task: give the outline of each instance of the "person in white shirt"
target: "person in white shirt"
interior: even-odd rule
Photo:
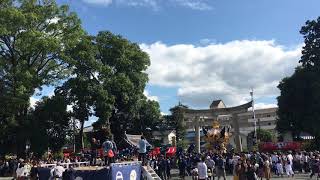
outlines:
[[[56,167],[54,167],[51,171],[51,178],[54,179],[62,179],[63,171],[64,173],[65,169],[61,164],[62,163],[58,163]]]
[[[294,172],[293,171],[292,166],[289,160],[286,162],[285,163],[285,170],[288,177],[292,176],[293,177],[294,176]]]
[[[17,179],[23,179],[28,177],[30,173],[31,167],[29,164],[22,162],[21,162],[18,167],[16,171]]]
[[[206,180],[208,177],[207,171],[208,171],[207,165],[205,163],[205,157],[203,157],[201,158],[201,162],[199,162],[197,166],[198,172],[198,179],[201,180]]]
[[[17,170],[16,168],[16,173],[17,179],[20,179],[25,176],[24,171],[24,164],[22,163],[21,162],[18,166]]]
[[[287,158],[290,162],[291,166],[293,165],[293,157],[290,151],[287,156]]]

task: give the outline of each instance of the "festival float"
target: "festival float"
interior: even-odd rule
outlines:
[[[226,131],[226,127],[220,128],[220,125],[218,121],[214,119],[213,124],[211,129],[202,128],[205,136],[205,142],[206,142],[205,146],[207,150],[212,152],[215,153],[222,154],[227,152],[227,148],[226,147],[229,143],[230,135],[231,137],[230,129],[229,127]]]

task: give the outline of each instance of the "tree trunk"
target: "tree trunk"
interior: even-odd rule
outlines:
[[[84,147],[84,141],[83,136],[84,122],[82,119],[80,122],[79,140],[80,146],[81,151]]]

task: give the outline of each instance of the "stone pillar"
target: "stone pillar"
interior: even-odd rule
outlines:
[[[236,114],[232,114],[232,119],[234,131],[234,135],[236,147],[236,152],[242,152],[242,147],[240,133],[238,118],[238,115]]]
[[[199,123],[200,119],[201,118],[197,117],[195,119],[195,142],[196,152],[199,153],[200,153],[200,121]]]

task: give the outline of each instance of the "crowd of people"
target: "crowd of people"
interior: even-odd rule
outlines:
[[[48,163],[52,165],[50,171],[50,178],[62,179],[64,175],[73,174],[68,171],[74,171],[74,168],[80,162],[88,162],[92,166],[110,166],[111,163],[117,162],[134,160],[134,155],[137,154],[137,148],[127,148],[120,150],[118,150],[115,142],[114,142],[112,137],[107,137],[105,141],[101,143],[93,137],[91,140],[91,146],[90,150],[84,150],[79,153],[68,156],[54,158],[50,152],[46,152],[48,153],[45,158],[36,158],[31,154],[25,159],[17,158],[16,156],[6,157],[0,157],[0,177],[13,177],[17,179],[38,179],[39,175],[37,170],[41,167],[47,167]],[[100,149],[102,149],[102,154],[98,154]],[[69,178],[64,178],[65,179],[71,179]]]
[[[286,177],[294,177],[295,173],[300,173],[309,174],[310,178],[320,178],[320,154],[317,150],[312,152],[300,151],[274,152],[270,153],[252,152],[235,153],[231,152],[222,154],[209,151],[204,151],[201,153],[196,153],[192,145],[185,153],[182,149],[178,149],[175,155],[167,155],[165,150],[157,155],[153,155],[148,152],[150,145],[142,135],[137,148],[126,148],[119,151],[111,137],[102,143],[93,138],[90,151],[87,157],[84,153],[80,156],[65,157],[62,159],[54,159],[49,155],[47,159],[43,160],[35,159],[26,159],[26,160],[14,158],[6,159],[0,159],[0,177],[5,176],[12,176],[18,179],[38,179],[38,174],[37,169],[44,164],[57,164],[51,170],[51,177],[62,179],[64,175],[69,174],[64,172],[74,171],[72,163],[89,161],[91,166],[108,166],[112,163],[116,162],[136,160],[142,161],[142,165],[148,165],[152,167],[162,180],[166,180],[171,178],[171,169],[178,169],[180,178],[183,179],[190,175],[194,179],[205,180],[226,179],[227,175],[233,176],[234,180],[248,180],[269,179],[273,176]],[[98,149],[102,148],[103,154],[99,156]]]
[[[79,162],[84,162],[88,160],[83,156],[70,158],[66,157],[61,159],[55,159],[49,156],[48,158],[44,159],[32,158],[22,159],[18,159],[15,157],[6,158],[0,159],[0,177],[14,177],[15,179],[22,180],[28,179],[35,180],[39,178],[39,171],[38,171],[40,167],[43,167],[43,165],[53,164],[52,168],[50,169],[50,173],[51,179],[57,178],[61,178],[63,177],[63,173],[68,170],[73,168],[75,166],[72,164],[76,164]]]
[[[233,180],[253,180],[264,179],[269,180],[272,176],[287,177],[294,177],[295,173],[302,173],[309,174],[311,180],[315,175],[317,179],[320,178],[320,153],[316,151],[314,152],[304,152],[306,151],[293,152],[289,151],[287,152],[262,153],[256,152],[252,152],[216,154],[209,152],[204,152],[200,154],[192,152],[181,153],[174,157],[165,157],[163,154],[156,158],[151,158],[149,162],[150,166],[154,169],[163,180],[170,179],[171,175],[170,171],[173,167],[179,169],[179,174],[181,179],[185,179],[187,175],[190,176],[194,179],[205,180],[221,179],[225,180],[227,175],[233,176]]]

